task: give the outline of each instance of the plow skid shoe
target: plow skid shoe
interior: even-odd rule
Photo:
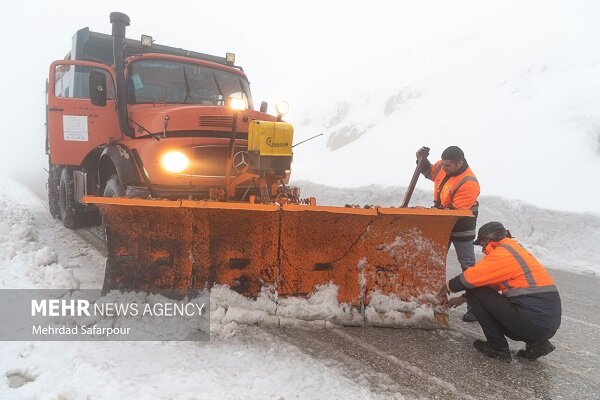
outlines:
[[[320,288],[330,285],[336,286],[338,305],[354,310],[346,321],[339,314],[328,319],[336,323],[356,324],[356,313],[361,315],[361,324],[388,326],[412,325],[410,319],[423,313],[423,306],[433,314],[434,326],[447,326],[447,314],[436,312],[438,301],[436,294],[446,279],[445,262],[451,229],[459,216],[471,216],[469,211],[397,208],[381,208],[363,209],[337,207],[182,201],[165,201],[87,197],[86,202],[96,204],[101,211],[106,228],[107,246],[107,261],[104,290],[172,291],[181,296],[192,290],[211,288],[215,285],[225,285],[245,296],[255,299],[265,286],[275,293],[283,313],[287,297],[307,298]]]

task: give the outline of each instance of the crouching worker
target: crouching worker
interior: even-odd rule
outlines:
[[[450,292],[466,291],[463,296],[451,298],[448,302],[448,307],[456,307],[468,300],[488,341],[475,340],[474,348],[488,356],[510,361],[511,357],[506,337],[527,343],[525,349],[517,351],[518,356],[532,361],[553,351],[555,347],[549,341],[559,328],[561,320],[561,300],[557,289],[549,273],[530,253],[518,244],[500,222],[490,222],[480,227],[474,244],[482,247],[485,257],[473,266],[449,281],[446,287],[439,290],[442,296]]]

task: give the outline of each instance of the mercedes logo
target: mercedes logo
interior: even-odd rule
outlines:
[[[239,173],[240,172],[248,165],[248,159],[249,157],[247,152],[245,151],[238,151],[234,156],[232,161],[234,169]]]

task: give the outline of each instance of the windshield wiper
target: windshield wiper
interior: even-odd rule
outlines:
[[[247,92],[246,91],[242,81],[240,77],[239,79],[239,82],[241,90],[246,99],[247,107],[249,107],[250,99],[250,98]]]
[[[223,102],[225,101],[224,96],[218,81],[214,72],[212,72],[212,75],[215,83],[220,95]]]
[[[185,85],[186,91],[186,95],[183,101],[183,103],[186,103],[190,96],[190,88],[185,66],[183,66],[183,72]]]

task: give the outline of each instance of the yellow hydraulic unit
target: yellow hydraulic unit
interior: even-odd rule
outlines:
[[[292,159],[292,151],[293,129],[292,125],[284,122],[258,121],[253,121],[249,124],[248,137],[248,151],[250,159],[250,169],[252,172],[259,171],[286,171],[290,170]]]

